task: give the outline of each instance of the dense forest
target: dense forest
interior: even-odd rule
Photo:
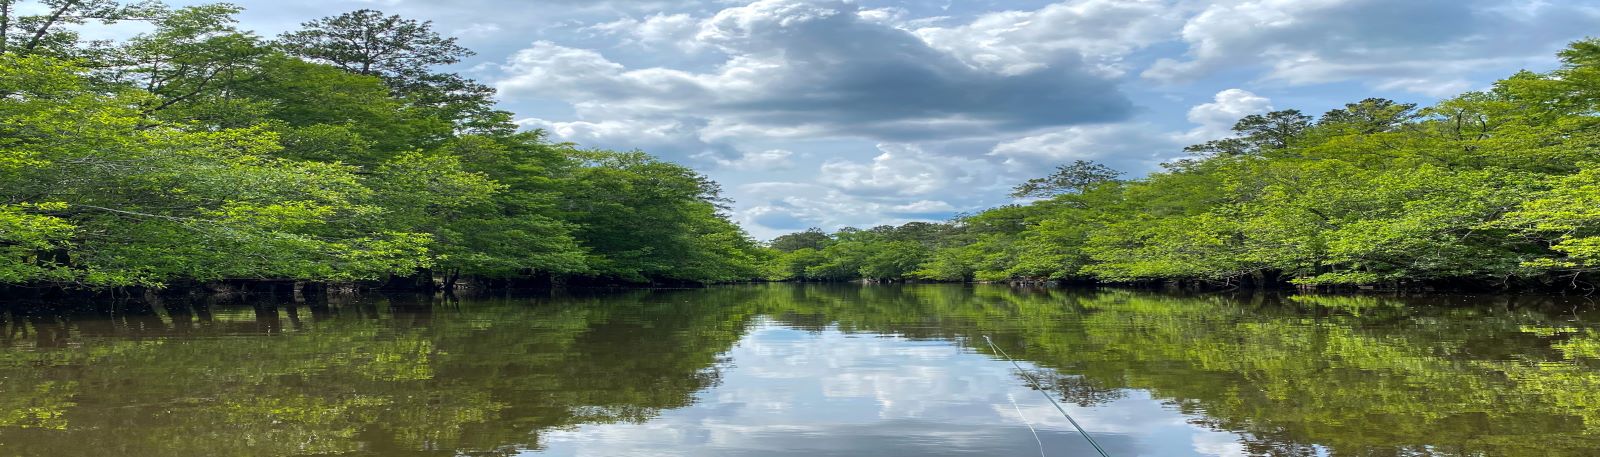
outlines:
[[[508,112],[495,109],[494,89],[443,69],[473,54],[426,23],[364,10],[308,22],[301,29],[270,39],[236,27],[237,6],[218,4],[173,9],[150,2],[127,4],[106,0],[45,0],[27,5],[0,0],[0,254],[0,283],[95,288],[211,283],[262,279],[316,282],[364,282],[396,288],[449,287],[463,278],[489,283],[561,278],[617,282],[722,281],[756,277],[762,248],[726,217],[718,185],[692,170],[639,152],[592,150],[550,141],[539,131],[520,131]],[[150,25],[146,33],[115,42],[80,40],[78,29],[132,20]],[[23,15],[21,5],[44,13]]]
[[[449,288],[465,280],[489,286],[573,282],[641,283],[782,280],[1090,281],[1323,286],[1461,284],[1584,288],[1600,266],[1600,40],[1580,41],[1559,54],[1564,66],[1543,75],[1526,71],[1427,108],[1383,99],[1362,100],[1314,117],[1293,109],[1248,116],[1234,126],[1235,136],[1188,147],[1189,157],[1136,180],[1096,163],[1079,161],[1017,186],[1014,196],[1030,203],[997,207],[946,222],[794,233],[761,245],[730,220],[718,184],[691,169],[640,153],[587,149],[517,128],[510,113],[495,108],[494,89],[444,69],[473,54],[425,23],[365,9],[305,23],[301,29],[268,39],[237,27],[238,6],[217,4],[180,8],[105,0],[43,0],[43,14],[20,14],[17,0],[0,2],[0,284],[100,288],[260,280],[351,283],[410,289]],[[119,42],[82,40],[81,27],[129,21],[147,23],[149,31]]]
[[[1162,171],[1134,180],[1102,165],[1080,161],[1017,186],[1013,195],[1031,203],[998,207],[943,223],[918,223],[825,233],[815,229],[776,238],[770,246],[781,253],[765,266],[767,277],[780,280],[915,279],[954,281],[1074,280],[1112,282],[1174,282],[1190,284],[1421,287],[1435,286],[1591,288],[1600,261],[1600,40],[1577,41],[1559,55],[1563,65],[1550,73],[1520,72],[1483,91],[1466,93],[1426,108],[1373,97],[1313,117],[1294,109],[1247,116],[1234,125],[1235,136],[1185,148],[1191,158],[1166,163]]]

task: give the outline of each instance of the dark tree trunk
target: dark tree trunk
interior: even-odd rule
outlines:
[[[319,282],[307,282],[300,285],[301,296],[306,302],[314,304],[320,302],[325,305],[328,297],[328,284]]]
[[[380,288],[384,290],[398,291],[431,292],[437,290],[437,286],[434,281],[433,270],[426,268],[421,268],[408,275],[391,275],[389,280]]]
[[[457,284],[460,278],[460,269],[450,269],[446,274],[443,280],[442,288],[446,293],[454,291]]]

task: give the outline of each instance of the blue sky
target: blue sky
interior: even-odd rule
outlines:
[[[759,239],[814,226],[830,229],[933,220],[1008,202],[1008,187],[1074,159],[1098,160],[1137,177],[1182,154],[1182,146],[1224,136],[1232,122],[1247,114],[1293,107],[1313,114],[1373,95],[1422,104],[1486,85],[1519,69],[1545,71],[1555,66],[1554,52],[1600,25],[1600,0],[1243,0],[1215,2],[1172,0],[964,1],[817,0],[703,1],[654,0],[241,0],[243,26],[271,36],[311,19],[366,7],[427,21],[479,52],[457,70],[500,89],[502,104],[528,128],[547,128],[555,138],[597,147],[643,150],[693,167],[720,182],[735,203],[733,217]]]

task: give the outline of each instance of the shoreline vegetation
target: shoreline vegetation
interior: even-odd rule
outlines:
[[[1520,72],[1485,89],[1423,107],[1381,99],[1363,100],[1314,118],[1292,109],[1248,116],[1235,125],[1235,136],[1186,148],[1192,157],[1165,164],[1158,173],[1133,180],[1094,162],[1079,161],[1017,186],[1014,196],[1029,201],[960,216],[951,221],[823,232],[817,228],[758,243],[729,218],[718,184],[693,170],[640,152],[597,150],[549,140],[542,131],[521,131],[509,112],[495,109],[495,89],[441,69],[473,54],[424,23],[365,9],[306,23],[299,29],[269,39],[235,27],[239,7],[220,3],[179,8],[104,0],[53,0],[43,15],[22,15],[18,0],[0,0],[0,284],[6,294],[155,290],[172,293],[218,290],[318,293],[355,289],[434,290],[602,285],[681,285],[752,281],[824,281],[1073,282],[1206,287],[1593,289],[1600,247],[1600,40],[1579,41],[1559,54],[1564,66],[1547,74]],[[152,30],[121,42],[81,41],[74,27],[125,21],[147,22]]]
[[[1292,109],[1247,116],[1235,124],[1233,137],[1187,147],[1193,157],[1163,164],[1163,170],[1139,179],[1123,180],[1119,173],[1094,162],[1078,161],[1015,187],[1014,197],[1034,200],[962,216],[948,223],[914,223],[826,233],[817,228],[776,238],[770,246],[781,253],[765,267],[770,279],[819,280],[1063,281],[1212,288],[1256,287],[1317,289],[1593,291],[1600,266],[1600,40],[1577,41],[1558,55],[1563,65],[1550,73],[1519,72],[1482,91],[1463,94],[1425,107],[1372,97],[1314,117]]]
[[[271,40],[235,27],[239,8],[222,3],[173,9],[145,2],[47,0],[48,14],[26,16],[15,0],[0,2],[0,284],[48,289],[179,288],[281,289],[297,282],[322,291],[326,286],[421,290],[448,289],[463,281],[502,286],[571,282],[620,283],[719,282],[755,278],[762,248],[729,219],[717,184],[691,169],[638,152],[598,150],[549,141],[542,131],[521,131],[509,112],[495,109],[494,88],[440,69],[473,54],[424,23],[366,9],[309,22]],[[73,31],[76,25],[128,21],[146,22],[153,30],[121,42],[84,42]]]

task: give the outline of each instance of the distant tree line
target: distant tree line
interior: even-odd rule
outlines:
[[[1183,281],[1223,285],[1268,284],[1331,286],[1463,284],[1516,287],[1543,286],[1590,288],[1600,265],[1600,39],[1576,42],[1559,54],[1564,66],[1549,73],[1520,72],[1483,91],[1466,93],[1425,108],[1383,99],[1365,99],[1314,117],[1293,109],[1248,116],[1233,126],[1234,136],[1185,148],[1193,157],[1165,164],[1162,171],[1131,181],[1102,165],[1080,161],[1018,186],[1014,196],[1036,198],[1030,203],[998,207],[939,224],[919,223],[826,233],[815,229],[776,238],[770,246],[779,253],[765,265],[765,275],[774,280],[917,279],[951,281],[1077,280],[1114,282]]]
[[[540,131],[520,131],[509,113],[494,108],[494,89],[441,68],[473,54],[426,23],[364,10],[312,21],[273,40],[236,27],[238,7],[222,3],[172,9],[154,2],[120,3],[109,0],[0,0],[0,283],[95,288],[261,279],[385,284],[391,287],[430,288],[471,279],[494,283],[560,278],[615,282],[724,281],[757,277],[763,250],[726,216],[718,185],[693,170],[640,153],[593,150],[549,141]],[[146,22],[151,31],[117,42],[81,40],[76,31],[84,24]]]

